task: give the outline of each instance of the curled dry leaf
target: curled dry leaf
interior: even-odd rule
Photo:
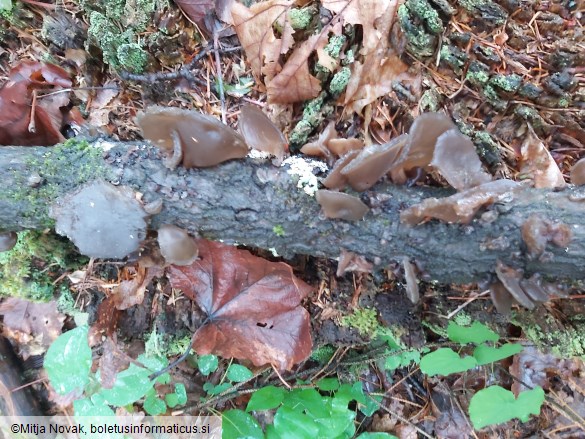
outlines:
[[[138,264],[137,268],[126,268],[125,271],[133,271],[135,273],[128,273],[134,277],[130,280],[123,280],[115,289],[112,295],[114,306],[119,310],[124,310],[141,303],[144,299],[144,295],[147,287],[154,277],[161,277],[163,273],[162,267],[154,266],[146,268],[140,264]]]
[[[351,252],[341,248],[341,253],[339,258],[338,267],[336,272],[336,276],[339,277],[348,272],[356,272],[371,273],[373,268],[373,264],[367,261],[364,257]]]
[[[215,0],[175,0],[175,2],[185,14],[191,20],[196,23],[200,23],[208,12],[213,10],[215,6]]]
[[[270,262],[252,255],[247,251],[210,241],[197,240],[200,258],[190,266],[172,266],[168,268],[168,274],[172,287],[182,289],[186,296],[194,300],[208,316],[205,324],[196,331],[192,345],[199,355],[212,353],[222,356],[250,360],[256,365],[273,364],[281,369],[290,369],[293,365],[306,359],[311,353],[312,345],[309,315],[300,302],[311,291],[311,287],[293,275],[291,267],[286,264]]]
[[[445,198],[427,198],[420,203],[410,207],[400,213],[401,222],[411,225],[416,225],[428,219],[438,219],[445,222],[452,223],[467,224],[473,219],[477,211],[482,207],[486,205],[497,201],[506,197],[510,194],[518,187],[518,183],[513,181],[504,179],[489,182],[479,186],[466,190]]]
[[[412,303],[415,304],[419,301],[420,297],[419,289],[417,281],[416,268],[414,264],[410,262],[409,258],[405,256],[403,259],[403,263],[406,285],[406,290],[407,296]]]
[[[521,161],[520,172],[532,179],[535,188],[560,188],[566,186],[562,173],[545,145],[536,135],[530,127],[529,129],[526,138],[521,147]]]
[[[48,146],[61,142],[64,138],[60,132],[64,117],[60,109],[69,103],[69,94],[64,92],[43,96],[38,96],[33,105],[33,93],[40,91],[47,93],[52,93],[71,87],[72,83],[67,72],[63,69],[54,65],[29,61],[23,61],[10,71],[8,80],[0,90],[0,145],[25,145]],[[31,114],[35,115],[31,122]]]
[[[57,337],[61,334],[64,321],[66,316],[58,312],[57,307],[57,303],[53,301],[46,303],[36,303],[27,301],[19,298],[9,297],[0,304],[0,315],[3,316],[3,324],[5,328],[31,336],[35,339],[35,343],[47,349]]]

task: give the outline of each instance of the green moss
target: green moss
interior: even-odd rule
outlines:
[[[561,326],[556,322],[553,316],[546,316],[543,321],[539,321],[538,318],[531,315],[524,315],[521,317],[516,316],[511,320],[523,329],[525,335],[531,341],[540,349],[545,351],[549,350],[558,357],[566,359],[585,355],[585,316],[581,315],[576,316],[570,321],[565,323]],[[556,330],[551,330],[551,328],[559,328]]]
[[[438,91],[434,88],[430,88],[432,89],[425,90],[420,99],[419,106],[422,112],[435,112],[439,111],[442,99],[442,97]]]
[[[442,44],[440,52],[440,56],[441,60],[451,67],[456,74],[461,74],[465,65],[467,59],[467,55],[461,50],[456,47],[449,44]]]
[[[315,349],[312,353],[310,357],[311,359],[320,363],[321,364],[326,364],[331,359],[337,349],[333,345],[326,344]]]
[[[469,69],[466,75],[466,80],[470,82],[473,85],[477,86],[481,86],[486,85],[489,79],[489,75],[487,71],[482,70],[478,70],[474,71]]]
[[[14,186],[0,192],[0,199],[4,197],[19,205],[20,213],[23,219],[22,226],[27,227],[27,218],[33,219],[36,226],[41,221],[41,226],[52,227],[55,223],[48,216],[49,207],[57,197],[89,181],[99,178],[109,179],[110,176],[102,158],[102,150],[91,146],[84,140],[70,139],[63,143],[46,149],[42,156],[37,156],[26,162],[27,173],[19,173]],[[38,174],[44,181],[37,187],[31,187],[27,181],[28,176]]]
[[[279,237],[284,237],[285,235],[285,231],[282,225],[275,225],[272,230],[275,235]]]
[[[517,91],[520,86],[522,81],[520,77],[516,74],[504,75],[499,74],[491,77],[489,83],[498,88],[506,92],[513,93]]]
[[[149,357],[155,356],[158,357],[165,357],[165,358],[184,354],[191,344],[191,335],[178,336],[165,336],[157,332],[156,326],[145,341],[145,355]]]
[[[346,88],[348,83],[351,76],[351,71],[349,67],[343,67],[336,73],[335,73],[331,80],[329,85],[329,89],[331,93],[334,97],[340,95]]]
[[[291,8],[288,13],[288,17],[290,21],[291,26],[296,30],[301,29],[306,29],[309,25],[313,19],[312,10],[309,8]]]
[[[303,116],[291,132],[289,136],[289,142],[291,147],[291,151],[293,151],[306,143],[308,137],[311,133],[324,119],[332,111],[332,107],[323,105],[327,97],[327,93],[323,92],[318,97],[306,102],[303,111]]]
[[[454,323],[455,323],[460,326],[470,326],[472,322],[472,318],[466,313],[464,312],[460,312],[455,315],[453,319]]]
[[[403,4],[398,9],[397,16],[398,14],[399,23],[406,37],[408,50],[416,57],[427,57],[433,55],[436,42],[436,37],[427,33],[423,27],[414,23],[410,15],[408,8]]]
[[[54,234],[34,231],[19,232],[18,241],[12,250],[0,253],[0,296],[19,297],[34,301],[50,301],[55,293],[53,283],[54,279],[61,271],[76,269],[87,262],[86,258],[78,256],[76,250],[69,241]]]
[[[341,326],[355,328],[361,336],[373,338],[377,335],[380,325],[377,318],[377,311],[372,308],[358,308],[350,315],[342,317],[341,322]]]
[[[491,167],[499,163],[500,161],[499,145],[488,132],[484,131],[475,131],[472,136],[478,153]]]
[[[325,46],[324,51],[330,56],[334,58],[339,58],[340,54],[341,54],[341,50],[346,41],[346,37],[343,35],[333,35],[329,40],[328,44]]]

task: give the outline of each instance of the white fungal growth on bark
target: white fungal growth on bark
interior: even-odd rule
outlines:
[[[326,172],[328,169],[327,165],[321,162],[295,156],[285,159],[281,166],[290,166],[286,173],[300,177],[297,183],[297,187],[309,195],[313,197],[318,189],[318,179],[314,172]]]

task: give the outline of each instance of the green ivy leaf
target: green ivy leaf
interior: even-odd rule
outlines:
[[[319,436],[319,427],[312,416],[310,416],[286,406],[282,406],[277,411],[274,417],[273,423],[275,432],[282,438],[292,437],[300,439],[314,439]],[[291,432],[294,432],[294,436],[291,436]]]
[[[486,426],[505,422],[518,417],[522,422],[526,422],[529,418],[529,414],[538,415],[545,399],[545,395],[543,389],[539,387],[520,393],[516,400],[513,393],[499,386],[492,386],[479,391],[472,397],[469,407],[469,415],[475,429],[480,429]]]
[[[358,404],[359,409],[364,415],[368,417],[373,415],[380,407],[380,403],[383,398],[381,395],[369,395],[371,396],[366,398],[366,404]]]
[[[363,391],[362,384],[358,381],[352,385],[348,384],[342,384],[337,392],[336,391],[335,398],[337,399],[341,399],[345,400],[347,406],[350,401],[354,400],[362,404],[366,405],[366,397]]]
[[[462,344],[472,343],[477,344],[483,343],[487,341],[496,341],[500,338],[497,334],[481,323],[476,321],[470,326],[459,326],[451,320],[448,325],[447,332],[449,339],[455,342]]]
[[[251,415],[240,410],[229,410],[222,413],[222,439],[251,438],[263,439],[264,437],[262,430],[256,421]]]
[[[205,355],[198,357],[197,363],[200,372],[205,376],[207,376],[212,373],[216,371],[218,367],[218,357],[214,355],[210,354],[209,355]]]
[[[58,337],[51,345],[46,353],[44,361],[44,367],[47,372],[50,382],[52,386],[58,394],[64,395],[75,390],[81,390],[89,383],[89,377],[92,361],[92,353],[87,341],[88,331],[88,326],[82,326],[67,332]]]
[[[154,386],[154,382],[149,379],[151,372],[147,369],[138,366],[132,363],[128,368],[117,375],[114,385],[111,389],[102,389],[97,393],[110,404],[119,407],[133,403],[140,399]]]
[[[227,377],[230,381],[238,383],[247,381],[253,377],[253,373],[246,367],[238,364],[231,364],[227,371]]]
[[[285,395],[285,390],[281,388],[273,386],[267,386],[260,389],[253,393],[247,406],[245,411],[256,411],[269,410],[278,407],[283,402]]]
[[[386,357],[384,368],[386,370],[394,370],[398,368],[407,367],[411,362],[420,363],[421,358],[419,350],[408,350],[403,352],[402,352]]]
[[[153,373],[157,372],[163,369],[168,366],[168,359],[164,357],[158,356],[146,356],[145,354],[141,354],[136,360],[140,363]],[[171,377],[169,373],[165,373],[156,378],[156,383],[163,384],[169,384],[171,380]]]
[[[477,366],[477,360],[473,357],[467,356],[462,358],[450,348],[440,348],[433,352],[422,357],[420,364],[420,368],[422,372],[430,376],[439,375],[448,375],[469,370]]]
[[[482,365],[492,363],[514,355],[524,350],[522,345],[518,344],[507,343],[499,348],[491,347],[484,344],[479,345],[474,349],[473,356],[476,358],[478,365]]]
[[[73,401],[74,413],[75,417],[96,416],[115,416],[114,412],[105,402],[101,402],[97,404],[89,398],[85,398]]]
[[[316,384],[319,389],[323,391],[333,391],[337,390],[340,386],[339,380],[336,378],[324,378],[320,380],[316,383]]]
[[[356,438],[359,439],[399,439],[395,436],[387,433],[379,432],[366,432],[361,434]]]
[[[167,406],[164,401],[156,396],[156,394],[152,394],[147,397],[144,402],[143,407],[144,409],[149,415],[154,416],[163,414],[166,412]]]
[[[293,409],[299,412],[304,411],[313,418],[322,418],[327,416],[329,412],[325,406],[324,399],[315,389],[310,388],[308,389],[294,389],[287,394],[283,402],[283,406]]]

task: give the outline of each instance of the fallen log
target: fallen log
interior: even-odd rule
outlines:
[[[304,159],[296,158],[276,167],[269,161],[251,158],[230,161],[215,167],[187,170],[181,167],[171,171],[163,166],[159,149],[143,143],[123,143],[101,140],[90,142],[72,140],[55,147],[0,147],[0,230],[11,231],[51,227],[54,223],[49,214],[49,208],[56,200],[97,178],[134,189],[145,204],[162,199],[163,211],[150,217],[150,227],[155,228],[162,224],[176,224],[205,238],[271,250],[286,258],[298,253],[336,259],[342,248],[360,254],[380,268],[407,256],[421,267],[427,278],[445,283],[465,283],[484,280],[493,274],[498,260],[510,266],[551,278],[585,279],[585,205],[583,193],[579,188],[568,188],[561,191],[522,188],[506,199],[491,206],[487,215],[478,214],[468,225],[446,224],[433,220],[417,226],[401,224],[399,212],[429,197],[442,197],[454,193],[447,189],[424,187],[407,187],[380,183],[359,196],[371,208],[363,220],[354,222],[325,219],[314,197],[306,194],[315,188],[317,180]],[[549,243],[544,254],[537,258],[529,256],[522,239],[521,226],[531,214],[551,221],[565,224],[572,230],[569,245],[562,248]]]

